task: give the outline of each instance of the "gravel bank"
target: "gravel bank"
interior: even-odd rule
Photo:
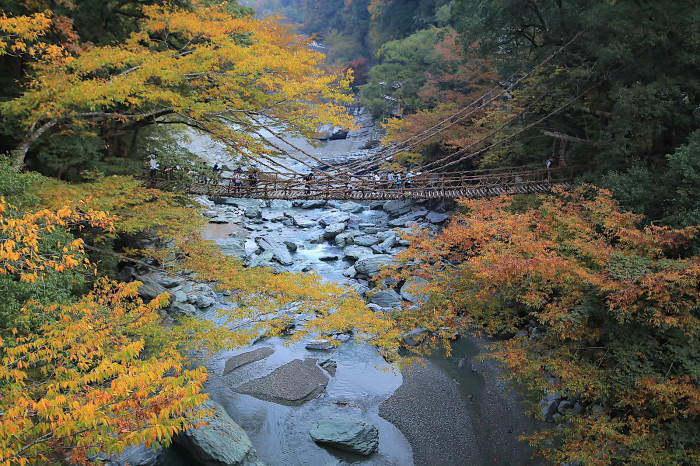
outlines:
[[[398,427],[412,446],[415,465],[474,465],[482,463],[469,413],[458,384],[435,365],[425,360],[426,367],[416,364],[403,372],[403,384],[394,394],[379,406],[379,415]]]

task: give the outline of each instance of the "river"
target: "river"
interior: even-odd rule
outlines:
[[[260,458],[268,465],[317,465],[344,464],[395,465],[532,464],[530,448],[517,440],[518,434],[530,432],[538,426],[523,413],[520,396],[498,377],[500,369],[494,362],[480,362],[475,358],[483,349],[486,341],[472,336],[464,336],[456,341],[452,356],[436,354],[425,360],[425,366],[414,366],[403,373],[383,360],[371,346],[349,340],[329,352],[305,349],[306,341],[290,344],[279,337],[262,339],[249,347],[217,354],[205,364],[211,374],[204,388],[248,434]],[[331,238],[323,240],[324,226],[320,220],[329,215],[347,216],[345,232],[356,232],[358,236],[387,236],[392,232],[391,220],[406,214],[377,205],[330,202],[324,205],[306,206],[250,200],[218,200],[218,204],[202,198],[213,220],[203,234],[207,238],[217,241],[225,252],[251,260],[264,254],[257,243],[262,238],[277,242],[292,241],[297,251],[290,251],[292,263],[284,266],[266,256],[261,264],[292,271],[315,271],[326,280],[346,284],[365,291],[368,282],[361,276],[352,277],[352,259],[346,257],[345,249]],[[313,358],[320,362],[332,357],[337,366],[336,374],[328,376],[328,384],[318,396],[298,405],[281,404],[238,392],[240,386],[267,375],[293,360]],[[376,426],[379,433],[379,449],[368,458],[319,446],[308,436],[312,422],[325,416],[357,419]],[[347,140],[328,141],[316,147],[297,139],[294,143],[328,161],[364,156],[369,151],[361,149],[371,133],[366,128],[351,134]],[[231,160],[221,147],[204,136],[190,135],[188,149],[209,161],[230,166],[241,162]],[[223,375],[226,360],[257,348],[271,348],[273,354]],[[197,464],[187,453],[172,446],[159,457],[158,464],[180,466]],[[421,202],[402,207],[409,212],[429,212],[437,206]],[[375,249],[372,253],[394,254],[405,246],[393,239],[385,250]],[[427,221],[424,213],[417,220],[437,231],[440,226]],[[202,313],[202,318],[214,318],[214,306]]]

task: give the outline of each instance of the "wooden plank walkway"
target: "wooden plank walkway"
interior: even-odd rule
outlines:
[[[410,183],[388,185],[387,181],[377,181],[370,175],[354,175],[342,178],[337,175],[318,174],[313,180],[304,180],[302,176],[289,175],[283,178],[273,173],[259,172],[258,181],[252,184],[245,178],[238,187],[230,178],[217,179],[207,183],[199,182],[185,185],[183,190],[190,194],[228,197],[266,199],[307,200],[319,199],[352,200],[438,199],[461,198],[481,198],[509,194],[543,193],[551,190],[553,186],[567,186],[573,177],[574,169],[569,167],[546,169],[534,169],[526,167],[515,167],[502,169],[472,171],[443,174],[419,175],[411,178]],[[175,187],[183,188],[177,181],[157,179],[151,179],[149,185],[164,189]]]

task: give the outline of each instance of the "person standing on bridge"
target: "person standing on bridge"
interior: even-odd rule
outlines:
[[[240,167],[236,167],[232,173],[231,183],[233,184],[234,190],[237,193],[239,193],[241,189],[242,185],[241,174]]]
[[[547,181],[550,182],[551,182],[551,168],[553,161],[551,158],[546,160],[545,165],[547,173]]]
[[[387,175],[387,187],[388,189],[392,189],[395,181],[395,177],[393,173],[391,172],[390,171]]]
[[[314,178],[312,173],[310,172],[306,174],[305,174],[303,178],[305,182],[306,194],[308,197],[311,193],[311,183],[313,179]]]
[[[258,176],[257,171],[254,167],[250,173],[248,177],[250,186],[253,187],[257,184],[258,180]]]

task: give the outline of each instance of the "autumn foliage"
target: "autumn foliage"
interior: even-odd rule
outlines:
[[[49,27],[50,11],[28,16],[0,17],[0,53],[10,53],[24,49],[34,50],[33,42],[51,45],[51,54],[32,54],[38,58],[30,63],[30,84],[21,96],[0,105],[2,114],[19,122],[26,133],[14,156],[20,166],[32,144],[43,135],[59,131],[75,131],[98,128],[113,132],[117,129],[130,130],[158,123],[179,124],[193,127],[210,134],[224,143],[232,152],[249,154],[270,151],[248,131],[239,131],[240,126],[249,128],[257,126],[251,115],[284,121],[287,129],[311,134],[321,122],[351,123],[343,114],[344,108],[335,104],[348,101],[349,75],[323,73],[318,66],[324,56],[308,49],[308,43],[274,21],[256,19],[251,16],[234,16],[227,11],[226,3],[195,1],[189,10],[170,4],[140,6],[138,28],[121,43],[99,46],[84,44],[71,50],[60,44],[39,40]]]
[[[583,187],[570,193],[558,192],[555,196],[540,199],[537,205],[526,209],[510,198],[460,202],[466,213],[456,216],[441,234],[418,233],[408,250],[400,254],[401,265],[412,264],[398,272],[398,278],[422,277],[429,280],[419,288],[425,299],[420,309],[406,310],[400,317],[406,328],[425,322],[434,333],[447,339],[455,332],[481,328],[500,339],[493,352],[508,368],[507,374],[529,386],[536,403],[548,392],[557,392],[564,398],[578,402],[584,409],[560,419],[558,428],[529,437],[552,462],[572,461],[587,464],[692,464],[698,462],[697,433],[699,391],[697,366],[698,354],[700,260],[692,255],[691,242],[697,240],[698,226],[675,230],[666,227],[642,226],[640,216],[621,212],[609,192]]]

